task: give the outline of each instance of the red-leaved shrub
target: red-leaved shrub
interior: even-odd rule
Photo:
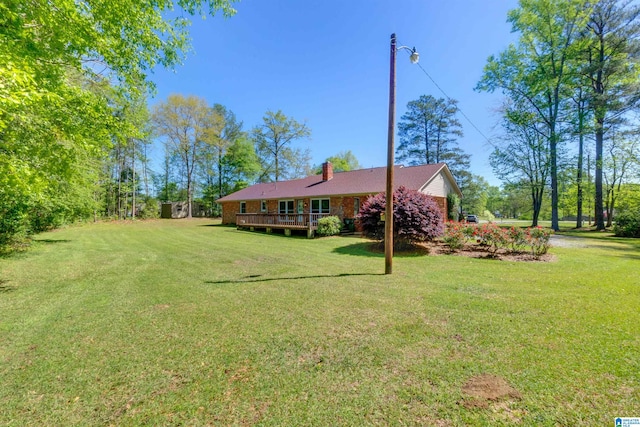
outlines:
[[[394,247],[408,246],[418,242],[429,241],[441,236],[444,230],[443,219],[443,214],[436,202],[428,195],[401,186],[394,193]],[[384,223],[380,218],[386,207],[386,193],[382,192],[370,198],[364,203],[358,216],[364,235],[377,240],[384,241]]]

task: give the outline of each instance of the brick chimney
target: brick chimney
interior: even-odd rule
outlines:
[[[333,167],[331,162],[326,162],[322,164],[322,180],[324,181],[328,181],[332,179],[333,177]]]

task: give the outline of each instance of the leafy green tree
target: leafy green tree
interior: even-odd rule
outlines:
[[[563,107],[569,98],[577,72],[577,60],[582,51],[581,36],[588,22],[590,10],[587,0],[520,0],[518,8],[509,12],[508,21],[512,24],[514,32],[519,32],[520,36],[516,45],[511,45],[497,57],[493,56],[489,58],[482,78],[477,88],[481,90],[493,91],[500,90],[511,99],[519,103],[524,102],[528,103],[540,122],[545,126],[544,135],[548,142],[550,159],[550,175],[552,199],[552,228],[558,231],[558,151],[563,135],[561,126]]]
[[[356,170],[362,168],[356,157],[350,150],[342,151],[337,154],[329,157],[324,161],[331,162],[333,167],[333,172],[338,172]],[[322,173],[322,165],[317,165],[314,169],[315,174],[319,174]]]
[[[179,159],[183,177],[186,183],[188,207],[189,211],[186,217],[192,217],[192,203],[194,195],[195,173],[196,167],[200,162],[206,151],[206,146],[212,144],[223,125],[223,119],[219,113],[209,107],[204,99],[194,96],[184,96],[176,94],[169,96],[166,102],[161,102],[154,107],[153,120],[156,134],[164,139],[168,151]]]
[[[603,186],[604,144],[605,133],[624,113],[637,106],[640,93],[638,70],[640,63],[640,6],[630,1],[608,0],[600,0],[594,4],[592,13],[586,27],[588,31],[585,38],[587,57],[587,66],[582,68],[590,83],[590,100],[594,118],[596,160],[595,175],[595,217],[596,227],[599,231],[605,228],[604,217],[604,190]]]
[[[207,209],[212,214],[219,215],[219,207],[215,202],[218,198],[246,187],[254,182],[260,171],[260,164],[253,143],[244,134],[233,141],[227,148],[225,153],[220,162],[220,166],[218,180],[220,184],[212,185],[205,183],[203,191],[203,201]]]
[[[511,184],[518,183],[525,186],[529,192],[533,214],[532,221],[532,226],[537,226],[551,167],[551,154],[548,140],[545,136],[544,123],[540,122],[536,113],[532,111],[527,104],[521,105],[510,104],[504,107],[502,127],[504,134],[503,138],[498,138],[494,150],[490,156],[490,163],[495,174],[504,182]]]
[[[187,28],[188,21],[183,13],[174,14],[170,19],[168,12],[176,6],[191,15],[220,10],[227,16],[234,12],[228,0],[153,0],[149,1],[125,0],[114,2],[82,2],[67,0],[7,0],[0,3],[0,155],[0,214],[6,213],[12,225],[0,231],[10,240],[10,228],[26,235],[45,226],[76,219],[96,212],[102,202],[106,172],[102,163],[113,141],[123,136],[137,137],[131,130],[135,126],[119,109],[119,98],[131,100],[154,85],[146,77],[156,65],[170,67],[180,62],[188,45]]]
[[[607,216],[606,223],[606,227],[611,227],[617,201],[623,184],[631,177],[637,177],[640,164],[640,142],[635,139],[628,139],[626,134],[616,135],[609,139],[606,148],[607,155],[604,160],[603,174],[605,195],[604,204]]]
[[[407,103],[407,111],[402,117],[398,125],[400,142],[396,151],[399,162],[407,161],[410,165],[415,165],[446,162],[449,168],[458,180],[459,171],[469,170],[469,155],[464,153],[457,144],[457,138],[462,137],[462,127],[456,116],[458,112],[457,101],[452,99],[446,100],[442,98],[437,99],[430,95],[423,95],[417,100]]]
[[[464,182],[463,186],[460,187],[463,195],[461,202],[461,207],[464,214],[481,214],[487,209],[487,193],[489,186],[488,182],[483,177],[476,175],[470,175],[470,179]]]
[[[287,117],[279,109],[277,112],[267,111],[263,119],[262,125],[255,127],[252,133],[262,170],[259,180],[265,182],[278,181],[282,178],[289,179],[294,178],[309,172],[309,152],[291,147],[293,141],[310,138],[311,132],[305,123],[298,123],[295,119]]]

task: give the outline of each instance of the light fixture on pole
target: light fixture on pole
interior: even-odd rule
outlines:
[[[419,59],[419,55],[415,48],[412,49],[406,46],[396,47],[396,36],[394,32],[391,36],[390,63],[390,79],[389,102],[388,141],[387,164],[386,189],[385,226],[385,274],[392,274],[393,244],[393,221],[394,217],[393,213],[394,209],[393,198],[394,158],[395,96],[396,78],[395,68],[396,58],[396,52],[401,49],[405,49],[411,51],[410,60],[412,64],[418,63]]]

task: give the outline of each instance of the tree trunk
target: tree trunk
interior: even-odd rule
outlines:
[[[579,145],[577,165],[577,175],[576,179],[577,185],[577,211],[576,228],[582,228],[583,224],[583,189],[582,185],[583,175],[583,155],[584,145],[583,122],[584,118],[582,109],[579,105],[579,122],[578,126],[579,138]]]
[[[559,231],[558,204],[558,190],[557,167],[557,144],[555,131],[552,131],[552,134],[550,142],[550,157],[551,163],[550,167],[551,183],[551,193],[552,198],[551,202],[552,206],[552,215],[551,228],[555,231]]]
[[[596,119],[596,130],[595,134],[596,146],[595,182],[595,224],[597,230],[605,230],[603,196],[603,151],[604,117],[598,117],[601,115],[597,112],[598,116]]]

